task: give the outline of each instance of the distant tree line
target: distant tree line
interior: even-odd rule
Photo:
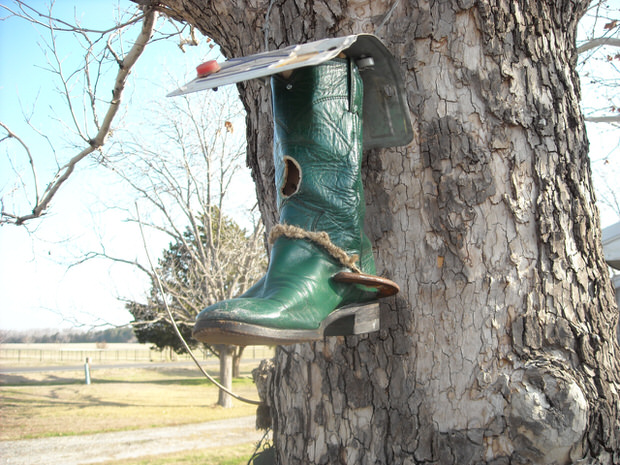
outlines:
[[[131,327],[121,327],[119,328],[109,328],[102,330],[84,332],[72,329],[59,330],[57,329],[43,329],[27,331],[5,330],[0,331],[0,343],[131,343],[138,342]]]

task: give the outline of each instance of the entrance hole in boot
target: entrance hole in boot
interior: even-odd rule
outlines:
[[[291,157],[285,156],[284,159],[285,166],[284,181],[281,191],[285,197],[289,197],[295,194],[299,189],[301,181],[301,169],[298,163]]]

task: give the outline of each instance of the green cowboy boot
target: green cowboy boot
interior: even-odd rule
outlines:
[[[200,341],[216,344],[256,345],[288,344],[322,339],[326,335],[359,334],[379,330],[379,313],[378,298],[398,292],[398,286],[391,281],[375,276],[375,267],[370,242],[363,231],[365,207],[361,177],[362,137],[362,82],[357,68],[349,59],[335,59],[317,66],[297,69],[288,78],[278,75],[272,78],[273,109],[275,122],[274,153],[280,222],[271,232],[272,247],[269,267],[264,277],[247,292],[238,298],[219,302],[205,309],[198,315],[192,335]]]

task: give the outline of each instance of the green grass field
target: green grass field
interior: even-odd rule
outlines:
[[[92,384],[86,385],[83,380],[83,372],[55,372],[50,374],[14,375],[1,376],[8,379],[0,388],[2,426],[0,440],[23,439],[62,435],[74,435],[193,423],[251,415],[255,413],[255,407],[238,401],[233,402],[233,408],[225,409],[216,406],[218,391],[213,385],[196,374],[196,370],[188,368],[172,369],[109,369],[92,370]],[[251,378],[234,380],[233,387],[235,392],[245,397],[257,398],[256,390]]]
[[[233,400],[233,408],[225,409],[217,406],[218,390],[193,367],[172,365],[162,368],[111,368],[92,366],[90,385],[84,384],[84,370],[8,374],[0,376],[0,441],[70,435],[78,435],[187,424],[253,415],[257,411],[255,406]],[[169,456],[151,457],[129,460],[106,462],[107,465],[167,464],[246,464],[253,451],[253,443],[236,446],[174,454]],[[233,391],[246,398],[258,399],[250,373],[257,364],[242,364],[242,377],[233,382]]]

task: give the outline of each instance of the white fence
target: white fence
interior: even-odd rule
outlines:
[[[96,344],[2,344],[0,348],[0,362],[34,363],[47,362],[51,363],[82,362],[88,357],[95,362],[155,362],[191,360],[188,354],[177,354],[169,350],[160,351],[151,349],[149,345],[137,344],[107,344],[103,347],[96,348]],[[271,358],[274,352],[272,348],[260,346],[246,348],[243,354],[243,359],[254,359]],[[206,360],[214,357],[210,352],[197,349],[193,353],[201,360]]]

